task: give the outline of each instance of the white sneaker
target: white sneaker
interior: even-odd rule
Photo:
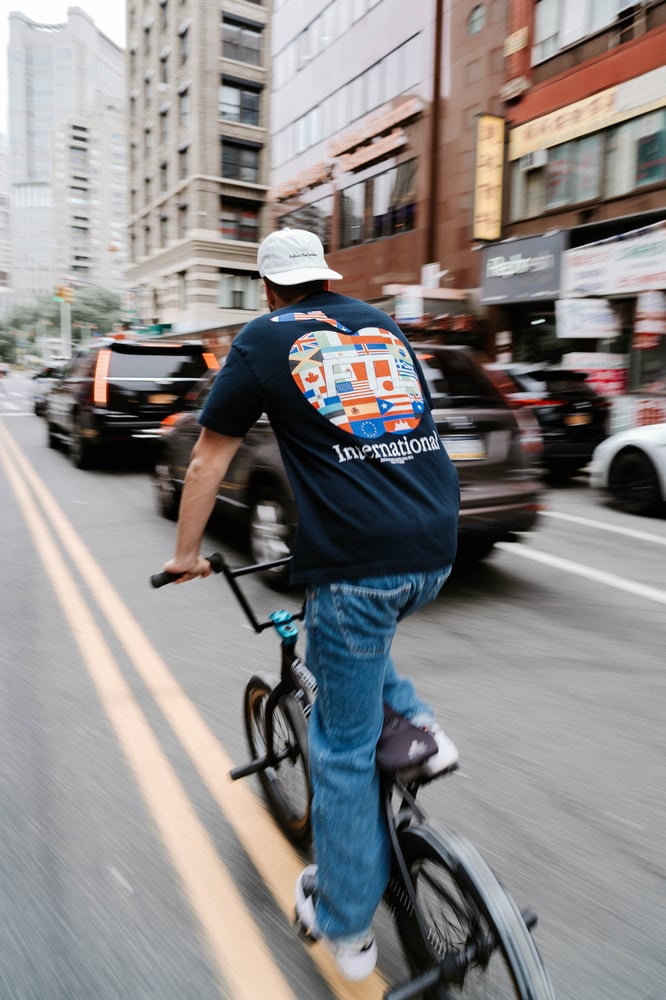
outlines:
[[[433,722],[424,727],[434,738],[437,744],[437,752],[413,769],[403,770],[399,773],[403,780],[413,780],[417,778],[424,778],[431,779],[454,767],[459,762],[459,751],[451,739],[446,735],[437,722]]]
[[[345,978],[354,982],[363,980],[371,974],[377,962],[377,947],[372,930],[353,938],[329,939],[317,928],[314,902],[316,889],[317,865],[309,865],[301,873],[296,884],[296,927],[302,935],[312,942],[322,941],[333,956],[340,971]]]

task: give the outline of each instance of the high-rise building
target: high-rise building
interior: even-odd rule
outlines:
[[[3,308],[3,303],[9,283],[10,258],[9,193],[8,152],[7,136],[0,132],[0,291],[0,312]]]
[[[270,4],[261,0],[228,0],[214,5],[201,0],[128,0],[128,43],[130,194],[128,293],[127,311],[134,324],[165,327],[173,332],[188,334],[248,320],[259,306],[260,285],[254,279],[257,247],[265,226],[270,148],[268,119],[271,75]]]
[[[11,284],[14,303],[26,302],[71,278],[120,292],[123,286],[126,168],[124,134],[124,51],[98,30],[90,17],[78,7],[71,7],[65,24],[40,24],[15,11],[9,15],[10,37],[8,52],[11,222]]]

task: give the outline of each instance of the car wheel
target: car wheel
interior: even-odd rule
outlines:
[[[615,504],[628,513],[637,514],[648,514],[657,513],[663,502],[659,481],[655,468],[648,456],[638,449],[632,448],[621,452],[614,458],[609,471],[608,488]]]
[[[70,459],[76,468],[83,469],[87,469],[91,467],[93,458],[93,448],[83,435],[83,431],[78,419],[73,426],[69,442],[69,453]]]
[[[553,483],[566,483],[578,473],[582,467],[581,463],[575,463],[564,461],[559,462],[552,462],[548,468],[550,478]]]
[[[49,421],[47,423],[47,437],[48,447],[55,450],[59,449],[60,445],[60,440],[58,436],[55,431],[54,425]]]
[[[470,564],[478,562],[484,559],[490,554],[494,547],[496,540],[495,538],[477,538],[472,539],[460,539],[456,559],[456,564]]]
[[[286,505],[278,495],[276,490],[262,486],[256,496],[251,507],[249,533],[252,559],[256,563],[271,562],[289,556],[291,552],[291,530],[288,518]],[[287,585],[289,577],[289,565],[282,567],[277,567],[262,574],[266,582],[275,589],[282,589]]]
[[[156,464],[154,472],[154,479],[158,512],[165,518],[173,521],[177,519],[180,501],[180,490],[171,476],[169,465],[164,461]]]

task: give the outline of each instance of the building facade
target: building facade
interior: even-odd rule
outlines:
[[[122,136],[125,88],[123,51],[96,28],[90,17],[79,8],[71,7],[65,24],[40,24],[19,13],[9,14],[10,36],[8,51],[11,225],[11,302],[28,303],[60,284],[80,279],[118,292],[122,291],[122,256],[126,251],[121,236],[126,219],[124,202],[120,197],[120,187],[126,184],[124,142],[108,139],[109,115],[113,118],[113,135]]]
[[[254,280],[258,243],[267,226],[266,205],[270,159],[269,102],[271,73],[270,3],[257,0],[227,0],[217,5],[201,0],[128,0],[128,24],[130,256],[126,313],[132,324],[185,335],[243,322],[255,314],[259,306],[260,284]]]
[[[648,403],[650,414],[666,420],[666,52],[666,2],[626,6],[621,0],[603,4],[580,0],[575,10],[558,0],[514,1],[510,9],[510,55],[502,89],[509,132],[502,240],[483,251],[482,296],[503,350],[509,349],[516,360],[561,360],[589,370],[608,394],[625,396],[624,388],[637,392],[663,384],[664,406]],[[625,400],[613,410],[625,412],[631,401]]]
[[[410,5],[398,0],[284,0],[276,3],[273,18],[274,83],[272,113],[273,150],[271,195],[274,225],[306,225],[318,229],[334,267],[345,275],[344,291],[389,306],[409,292],[424,313],[456,313],[468,290],[478,285],[479,262],[473,225],[477,123],[481,115],[499,116],[507,6],[503,0],[486,5],[467,0],[453,4],[432,0]]]
[[[8,146],[7,137],[4,133],[0,133],[0,315],[4,308],[4,302],[10,281],[10,210]]]

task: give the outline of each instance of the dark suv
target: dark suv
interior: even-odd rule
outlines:
[[[554,480],[566,481],[588,464],[597,445],[607,437],[609,432],[610,402],[589,384],[585,372],[556,367],[494,362],[486,366],[491,376],[515,409],[529,409],[539,422],[543,439],[543,464]]]
[[[468,349],[436,345],[414,345],[433,398],[436,426],[459,474],[461,489],[459,540],[460,559],[482,559],[498,540],[513,540],[536,525],[542,490],[541,484],[523,450],[521,433],[512,409]],[[289,554],[297,522],[297,510],[270,423],[264,418],[251,429],[237,452],[218,493],[217,510],[247,526],[252,557],[260,563]],[[165,517],[175,518],[191,450],[199,434],[198,416],[206,394],[205,388],[191,411],[169,417],[164,424],[155,474],[158,508]]]
[[[206,373],[219,367],[216,357],[199,342],[168,343],[104,338],[80,347],[52,387],[46,399],[46,416],[49,447],[57,447],[61,442],[67,446],[73,463],[80,468],[89,467],[103,450],[141,440],[153,439],[165,417],[186,407],[190,399],[196,397]]]

